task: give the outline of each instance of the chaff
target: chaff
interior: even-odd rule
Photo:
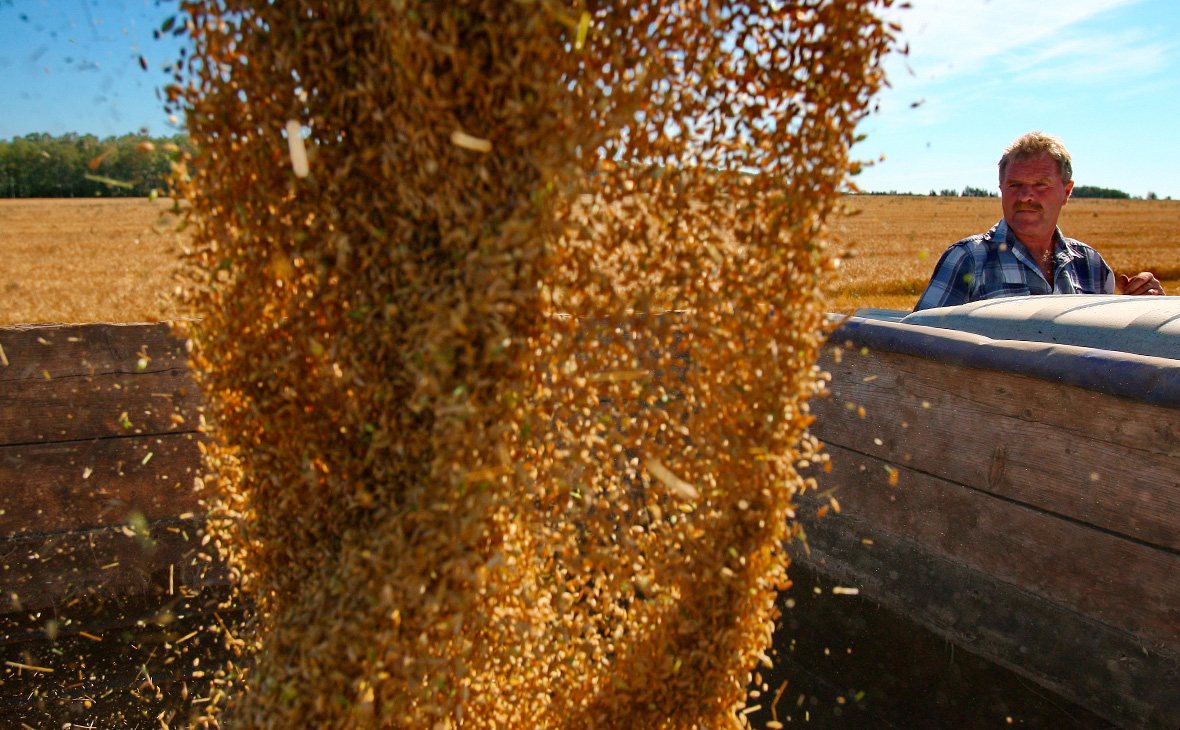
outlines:
[[[875,12],[890,0],[781,2],[622,0],[611,2],[200,0],[185,3],[196,47],[187,88],[177,87],[198,150],[185,191],[195,227],[189,336],[218,445],[206,457],[219,475],[216,539],[260,609],[255,667],[232,709],[240,727],[732,728],[741,726],[746,674],[768,648],[798,475],[793,467],[808,420],[800,402],[823,387],[813,363],[822,338],[817,289],[827,261],[824,221],[846,179],[855,127],[882,81],[877,65],[892,39]]]

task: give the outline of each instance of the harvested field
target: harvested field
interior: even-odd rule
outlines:
[[[986,231],[1002,217],[999,198],[945,198],[921,196],[858,196],[846,198],[846,214],[830,222],[841,249],[850,251],[836,277],[826,288],[833,311],[850,312],[859,307],[911,309],[923,290],[943,250],[957,240]],[[1063,209],[1060,226],[1065,235],[1095,246],[1117,273],[1133,274],[1143,270],[1154,271],[1169,294],[1180,293],[1180,201],[1074,199]]]
[[[169,295],[175,284],[171,277],[185,234],[176,233],[169,201],[137,199],[0,200],[0,290],[5,295],[0,324],[43,322],[148,321],[174,315]],[[859,307],[913,308],[941,252],[957,239],[989,229],[1001,216],[999,199],[910,196],[859,196],[846,198],[846,213],[831,222],[841,250],[851,251],[827,288],[831,311],[850,312]],[[1155,270],[1169,294],[1180,294],[1180,201],[1075,199],[1063,211],[1062,228],[1065,234],[1096,246],[1119,273]]]
[[[164,319],[176,314],[170,298],[182,234],[176,233],[177,219],[169,213],[171,200],[125,199],[0,199],[0,291],[3,295],[0,324],[33,323],[131,322]]]

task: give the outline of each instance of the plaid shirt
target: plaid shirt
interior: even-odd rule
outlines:
[[[1063,237],[1059,228],[1055,233],[1054,282],[1051,287],[1028,250],[1009,228],[1004,219],[987,232],[962,240],[950,246],[939,260],[930,282],[916,305],[915,310],[956,305],[979,300],[1016,296],[1075,293],[1116,294],[1114,273],[1098,252],[1084,243]]]

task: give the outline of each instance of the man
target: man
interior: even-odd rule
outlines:
[[[1057,226],[1058,217],[1073,189],[1071,157],[1059,137],[1031,131],[1008,146],[998,164],[1004,218],[986,233],[967,238],[950,246],[941,258],[914,311],[1000,297],[1066,293],[1162,295],[1165,291],[1151,272],[1117,278],[1098,252],[1085,244],[1063,236]]]

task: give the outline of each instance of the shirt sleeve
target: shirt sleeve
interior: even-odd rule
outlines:
[[[914,311],[932,308],[958,305],[971,301],[971,294],[976,275],[974,261],[968,250],[963,245],[952,245],[944,253],[937,264],[930,281],[915,307]]]

